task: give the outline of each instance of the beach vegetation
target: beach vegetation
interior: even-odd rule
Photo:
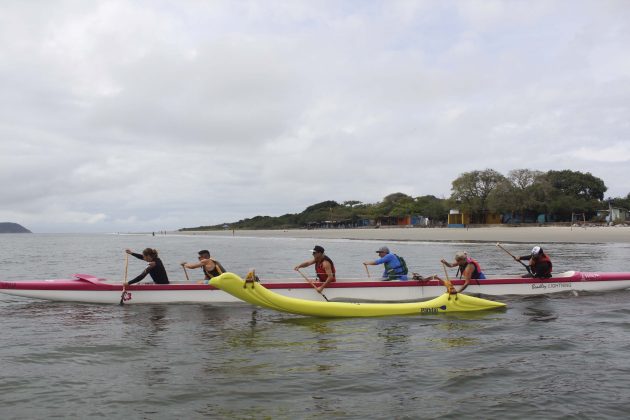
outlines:
[[[528,169],[515,169],[504,175],[493,169],[488,168],[463,173],[452,181],[451,197],[439,198],[433,195],[413,196],[400,192],[388,194],[379,202],[367,203],[357,200],[338,201],[328,200],[308,206],[303,212],[278,216],[260,216],[214,225],[180,229],[184,230],[221,230],[226,224],[235,229],[285,229],[331,227],[374,227],[382,225],[416,224],[418,220],[429,221],[432,226],[446,223],[450,209],[457,209],[469,215],[470,223],[483,224],[498,216],[504,223],[549,221],[562,222],[571,222],[574,213],[583,213],[588,220],[594,220],[598,211],[611,205],[630,209],[630,193],[627,197],[604,200],[604,194],[607,190],[603,180],[589,173],[567,170],[545,172]]]
[[[471,223],[484,223],[486,214],[488,214],[490,202],[489,200],[491,193],[495,190],[502,184],[506,182],[506,177],[492,169],[479,170],[463,173],[452,182],[452,191],[451,200],[454,207],[471,215]]]

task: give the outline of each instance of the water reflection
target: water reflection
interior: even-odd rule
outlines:
[[[169,307],[165,305],[156,305],[149,307],[149,327],[147,330],[147,334],[144,338],[145,343],[149,346],[156,347],[160,345],[161,337],[166,330],[167,332],[168,323],[166,319],[166,315]]]
[[[320,372],[325,372],[333,370],[336,366],[328,361],[326,353],[338,350],[338,339],[334,336],[339,333],[333,328],[334,322],[340,320],[328,319],[321,319],[309,317],[299,318],[291,318],[283,320],[283,324],[298,325],[304,327],[310,334],[305,342],[309,346],[303,350],[311,354],[315,353],[315,356],[310,356],[315,364],[316,370]]]
[[[412,350],[410,347],[410,326],[407,324],[391,325],[391,321],[388,320],[383,322],[384,326],[377,327],[377,337],[383,340],[384,356],[388,358],[402,354],[404,354]]]
[[[428,339],[429,342],[435,343],[438,349],[445,349],[452,348],[464,347],[477,346],[481,342],[477,339],[469,337],[442,337],[440,338],[436,338]]]
[[[529,317],[530,321],[537,322],[548,322],[556,320],[558,317],[558,315],[552,311],[544,309],[531,307],[527,307],[524,313],[525,316]]]

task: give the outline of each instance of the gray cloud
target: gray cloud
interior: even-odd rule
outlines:
[[[0,107],[0,168],[1,220],[21,222],[35,231],[129,231],[169,229],[236,220],[261,214],[277,215],[301,211],[310,204],[329,199],[374,202],[393,192],[449,196],[451,181],[464,171],[492,168],[504,173],[517,168],[587,170],[605,181],[611,196],[625,196],[630,190],[625,168],[630,160],[630,57],[625,53],[630,40],[630,12],[625,2],[609,1],[594,3],[556,2],[282,2],[92,2],[64,1],[60,2],[4,2],[0,7]]]

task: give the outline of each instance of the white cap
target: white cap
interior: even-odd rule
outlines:
[[[537,255],[541,252],[541,248],[538,246],[536,246],[532,249],[531,254],[533,255]]]

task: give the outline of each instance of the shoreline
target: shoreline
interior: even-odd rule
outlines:
[[[335,239],[360,240],[398,241],[425,241],[448,242],[456,241],[467,242],[495,242],[528,243],[534,244],[549,243],[630,243],[630,227],[624,226],[563,227],[553,226],[515,227],[496,226],[496,227],[450,228],[391,228],[369,229],[362,228],[352,229],[326,229],[256,230],[188,231],[183,232],[177,231],[171,234],[189,235],[290,238]]]

